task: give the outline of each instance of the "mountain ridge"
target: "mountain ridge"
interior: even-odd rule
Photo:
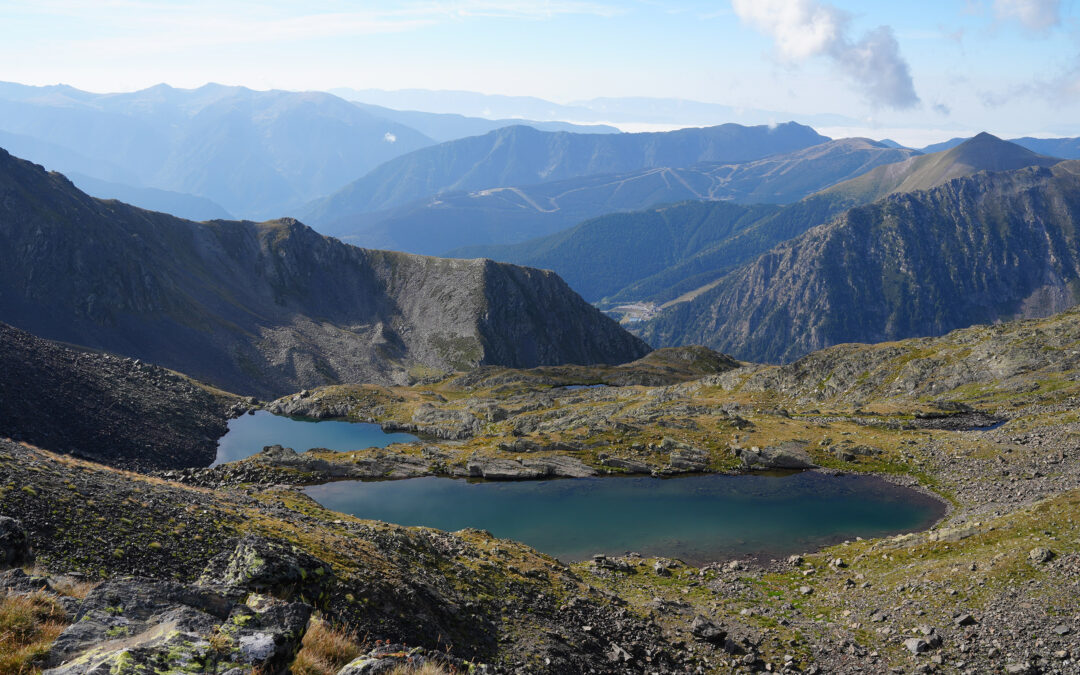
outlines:
[[[278,394],[333,381],[402,382],[424,372],[466,368],[485,363],[526,366],[572,362],[619,362],[641,357],[650,349],[579,298],[554,273],[483,261],[450,260],[355,248],[323,236],[292,219],[265,222],[215,221],[200,224],[110,201],[98,201],[77,190],[66,178],[3,153],[0,161],[0,319],[41,336],[132,356],[173,368],[237,393]]]
[[[829,139],[804,126],[788,123],[774,126],[746,127],[730,124],[707,128],[635,134],[574,134],[563,132],[548,133],[521,126],[507,127],[479,136],[423,148],[388,162],[329,197],[310,204],[300,215],[317,227],[332,225],[340,232],[342,227],[336,224],[354,214],[382,210],[446,192],[480,190],[538,183],[593,174],[616,173],[660,166],[685,166],[703,161],[746,161],[822,143]]]
[[[903,159],[915,151],[887,148],[866,139],[840,139],[769,157],[741,163],[700,162],[686,167],[654,167],[630,173],[590,175],[544,183],[440,194],[380,213],[354,215],[348,221],[349,231],[329,226],[320,229],[353,243],[425,254],[443,254],[455,257],[491,257],[508,261],[499,250],[484,247],[526,242],[533,237],[548,236],[586,220],[615,212],[628,212],[688,200],[718,200],[745,203],[795,201],[832,184],[860,174],[871,167]]]
[[[869,205],[855,208],[778,246],[721,279],[716,287],[649,322],[642,333],[662,346],[688,341],[728,350],[738,357],[766,361],[788,362],[810,351],[844,342],[873,342],[941,334],[965,326],[1014,318],[1043,316],[1072,307],[1080,296],[1080,253],[1074,227],[1080,220],[1080,203],[1070,195],[1080,194],[1080,161],[1065,161],[1050,167],[1031,167],[1005,172],[984,172],[951,180],[931,190],[895,194]]]

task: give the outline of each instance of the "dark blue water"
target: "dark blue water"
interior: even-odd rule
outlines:
[[[218,452],[214,465],[243,459],[261,451],[264,446],[278,444],[300,452],[315,448],[325,448],[338,451],[348,451],[374,447],[385,447],[391,443],[416,441],[418,437],[405,433],[386,433],[377,424],[355,423],[336,421],[318,421],[274,415],[265,411],[256,411],[254,415],[244,415],[229,422],[229,431],[218,441]]]
[[[377,482],[347,481],[311,487],[305,491],[327,508],[361,517],[409,525],[422,525],[452,531],[468,527],[485,529],[499,537],[515,539],[566,561],[582,560],[596,553],[621,554],[628,551],[676,557],[696,564],[738,556],[778,557],[811,550],[857,536],[874,537],[927,528],[944,513],[944,504],[923,494],[870,476],[833,476],[812,472],[784,475],[712,475],[665,479],[648,477],[476,483],[439,477]]]

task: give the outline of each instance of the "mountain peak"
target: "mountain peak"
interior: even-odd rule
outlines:
[[[826,193],[843,196],[856,203],[869,203],[893,193],[930,189],[958,177],[967,176],[983,171],[1009,171],[1031,166],[1050,166],[1062,160],[1036,153],[1015,143],[1001,139],[987,132],[982,132],[949,149],[910,158],[899,163],[881,166],[861,176],[828,189]]]
[[[1004,140],[986,132],[982,132],[951,149],[935,154],[940,156],[938,162],[943,175],[954,174],[961,167],[969,169],[968,174],[980,171],[996,171],[1011,170],[1034,165],[1045,166],[1059,161],[1031,151],[1015,143]]]

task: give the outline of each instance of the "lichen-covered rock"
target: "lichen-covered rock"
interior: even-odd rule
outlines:
[[[236,667],[270,674],[285,673],[300,646],[312,610],[309,605],[284,601],[244,591],[240,588],[188,586],[171,582],[135,578],[109,581],[91,592],[83,602],[72,624],[58,637],[49,654],[50,675],[83,675],[170,672],[224,673]]]
[[[18,520],[4,516],[0,516],[0,568],[19,565],[30,562],[33,558],[28,537],[22,525]]]
[[[249,534],[240,540],[233,551],[219,556],[210,562],[200,579],[202,583],[224,585],[271,593],[279,597],[294,599],[317,604],[324,600],[334,579],[331,567],[321,560],[290,544]]]
[[[467,662],[436,651],[427,650],[421,647],[407,649],[403,644],[385,644],[357,657],[339,671],[336,675],[376,675],[393,672],[397,669],[404,668],[418,672],[427,664],[452,672],[464,672],[482,674],[491,672],[486,665]]]
[[[744,449],[735,450],[736,454],[743,463],[744,468],[753,470],[766,469],[808,469],[816,467],[802,443],[790,442],[773,447]]]

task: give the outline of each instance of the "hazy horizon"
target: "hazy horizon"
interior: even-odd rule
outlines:
[[[798,121],[814,115],[840,115],[853,121],[824,127],[918,146],[983,130],[1002,136],[1080,136],[1080,35],[1075,4],[1051,0],[963,0],[866,5],[849,0],[734,0],[730,2],[586,2],[574,0],[535,3],[501,0],[343,4],[326,0],[298,8],[288,3],[227,3],[115,0],[90,6],[62,0],[0,4],[2,80],[38,85],[63,83],[92,92],[137,91],[161,82],[190,89],[208,82],[291,91],[351,89],[470,91],[511,96],[532,96],[562,105],[599,97],[674,98],[778,113]],[[686,120],[670,122],[610,120],[628,131],[739,120]]]

